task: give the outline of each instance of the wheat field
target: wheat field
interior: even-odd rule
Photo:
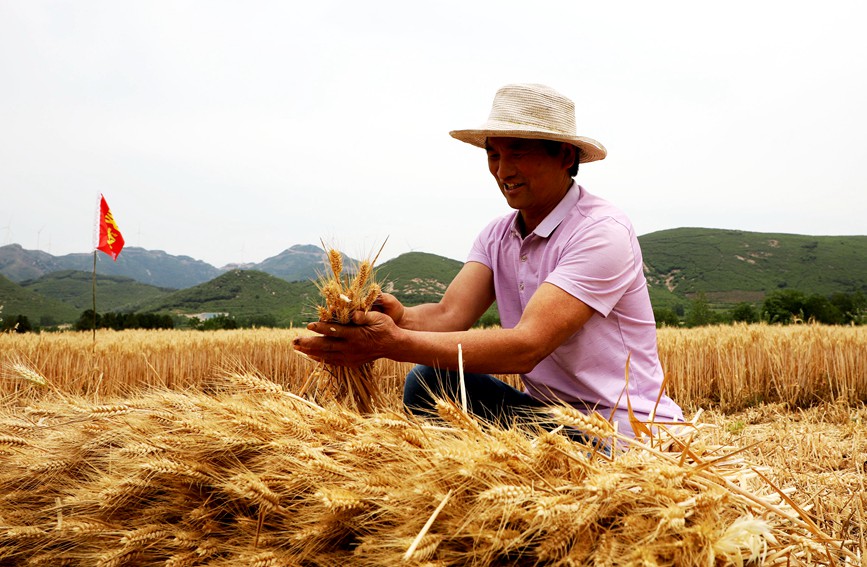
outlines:
[[[822,402],[857,403],[867,401],[867,327],[740,325],[685,329],[662,328],[658,332],[659,351],[669,393],[688,411],[710,406],[732,411],[764,402],[806,407]],[[158,331],[120,331],[100,330],[94,343],[91,333],[26,334],[0,334],[0,373],[19,362],[36,369],[51,382],[67,392],[112,396],[151,386],[174,388],[195,387],[217,369],[240,367],[252,368],[295,391],[311,369],[310,363],[291,351],[291,339],[305,330],[258,329],[203,332],[174,330]],[[385,377],[384,389],[398,388],[409,367],[388,361],[378,361],[378,374]],[[20,387],[20,381],[0,381],[0,394]]]
[[[629,451],[610,454],[548,430],[502,430],[465,415],[457,404],[441,402],[436,421],[417,421],[399,411],[399,392],[408,365],[378,360],[375,368],[386,404],[366,416],[339,405],[318,403],[296,395],[316,365],[292,352],[290,342],[300,330],[98,332],[95,344],[88,333],[0,336],[0,565],[430,565],[865,565],[865,519],[867,336],[862,328],[753,326],[659,330],[660,352],[672,397],[683,405],[692,424],[674,430],[661,424],[658,435],[631,443]],[[565,409],[555,415],[561,426],[581,426],[596,441],[619,438],[604,422]]]

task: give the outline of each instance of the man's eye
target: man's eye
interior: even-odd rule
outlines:
[[[488,159],[490,160],[494,160],[499,159],[499,154],[488,154]]]

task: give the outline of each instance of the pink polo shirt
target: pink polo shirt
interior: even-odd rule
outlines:
[[[523,239],[516,225],[517,212],[493,221],[478,236],[467,260],[482,263],[493,271],[497,304],[503,329],[515,327],[531,297],[543,282],[551,283],[584,302],[596,311],[586,324],[528,373],[522,376],[527,392],[538,400],[562,400],[579,409],[595,409],[607,417],[614,416],[621,432],[632,435],[626,407],[625,366],[629,354],[629,396],[633,410],[640,419],[646,419],[653,412],[664,376],[658,357],[655,323],[643,270],[642,255],[634,229],[625,213],[574,183],[561,201],[533,232]],[[681,409],[664,394],[656,410],[657,420],[683,420]]]

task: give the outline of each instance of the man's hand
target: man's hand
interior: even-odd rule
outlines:
[[[306,328],[321,335],[313,337],[299,337],[293,340],[293,348],[313,359],[337,366],[357,367],[380,358],[389,356],[397,346],[401,331],[391,316],[380,312],[356,312],[351,325],[342,325],[325,322],[310,323]],[[402,309],[402,305],[394,299],[395,303]]]
[[[401,325],[401,321],[405,313],[405,308],[396,297],[391,294],[383,292],[374,302],[371,309],[375,311],[383,313],[387,315],[399,326]]]

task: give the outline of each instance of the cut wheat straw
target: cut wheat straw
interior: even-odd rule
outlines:
[[[437,403],[440,425],[430,425],[391,411],[362,416],[330,401],[320,405],[304,400],[259,375],[230,373],[199,391],[150,390],[125,398],[96,404],[74,395],[48,394],[24,407],[6,406],[0,419],[0,564],[89,565],[336,565],[384,566],[410,564],[449,565],[701,565],[755,563],[787,565],[857,564],[857,543],[836,540],[810,519],[804,497],[762,479],[769,472],[731,449],[709,442],[709,428],[691,427],[691,439],[657,439],[652,445],[633,441],[630,451],[606,455],[555,431],[499,428],[476,420],[451,401]],[[561,411],[553,417],[565,425],[594,424],[598,435],[617,436],[597,418]]]

